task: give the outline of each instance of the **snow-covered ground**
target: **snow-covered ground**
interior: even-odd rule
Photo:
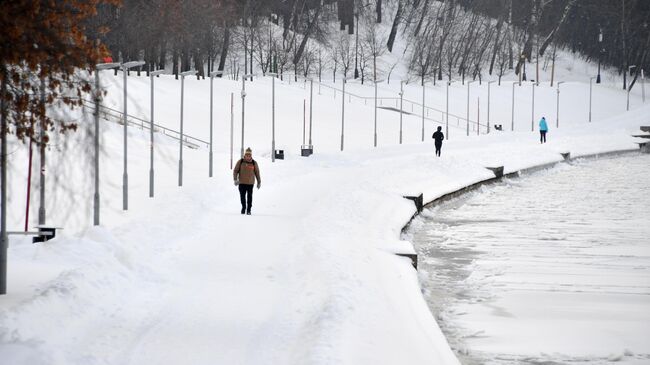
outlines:
[[[649,204],[650,155],[635,155],[591,161],[578,161],[480,190],[427,211],[410,226],[409,232],[421,256],[420,275],[431,306],[454,348],[471,364],[567,363],[576,362],[641,364],[650,362],[650,247]]]
[[[102,121],[101,193],[102,227],[92,227],[92,146],[87,137],[92,129],[91,114],[71,113],[82,124],[79,132],[68,141],[55,140],[47,155],[48,223],[65,226],[58,238],[38,246],[18,236],[11,236],[9,251],[9,294],[0,298],[0,355],[3,364],[268,364],[458,364],[421,294],[417,276],[407,259],[392,254],[412,250],[412,244],[400,239],[400,232],[415,211],[412,203],[401,196],[422,193],[426,201],[492,175],[484,166],[505,165],[507,171],[560,160],[560,152],[570,151],[574,155],[637,148],[631,135],[647,124],[650,107],[641,105],[639,93],[632,94],[632,110],[624,113],[625,95],[614,86],[600,85],[594,92],[594,123],[587,123],[588,84],[578,75],[573,83],[562,84],[561,128],[555,129],[555,89],[543,84],[536,91],[535,121],[545,114],[551,127],[548,144],[539,146],[537,134],[531,132],[530,84],[516,90],[515,130],[465,137],[463,120],[452,126],[441,158],[434,158],[430,137],[436,124],[427,120],[424,143],[420,143],[421,119],[416,115],[404,115],[404,145],[398,145],[399,114],[385,109],[378,112],[378,148],[373,145],[373,107],[357,100],[346,103],[345,151],[340,152],[340,94],[314,93],[312,136],[316,154],[308,158],[299,157],[303,133],[303,102],[309,91],[300,84],[276,83],[276,147],[285,150],[286,160],[271,163],[271,81],[266,77],[247,84],[245,146],[251,146],[261,167],[262,187],[254,193],[253,216],[241,216],[230,169],[230,94],[234,93],[234,145],[236,157],[240,148],[241,118],[240,81],[215,80],[215,177],[208,178],[208,149],[184,149],[184,187],[177,187],[178,144],[162,135],[156,134],[156,198],[148,198],[149,146],[147,131],[129,128],[129,212],[122,212],[122,126]],[[185,133],[208,140],[209,83],[187,78],[185,84]],[[15,142],[10,147],[10,230],[23,227],[27,148]],[[166,75],[156,81],[156,123],[178,130],[180,82]],[[129,113],[149,119],[149,79],[129,77]],[[491,120],[509,126],[512,87],[506,83],[501,87],[491,84]],[[102,83],[108,90],[106,104],[121,110],[122,77],[103,72]],[[466,86],[453,84],[450,93],[450,112],[463,116],[466,103]],[[427,87],[427,103],[444,110],[446,89],[439,85]],[[405,97],[419,102],[422,88],[409,83]],[[487,101],[487,85],[472,84],[471,94]],[[395,97],[399,82],[381,86],[380,95]],[[347,89],[371,97],[373,88],[349,84]],[[37,194],[32,194],[32,224],[37,216]],[[481,121],[486,120],[486,106],[481,106]]]

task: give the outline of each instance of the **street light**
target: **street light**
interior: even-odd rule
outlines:
[[[99,118],[101,98],[99,74],[99,71],[104,70],[117,68],[121,65],[118,63],[100,63],[95,66],[96,70],[95,75],[95,104],[96,108],[95,117],[95,126],[94,147],[95,151],[94,162],[94,168],[95,174],[94,178],[95,186],[94,198],[93,215],[93,221],[95,226],[100,225],[100,205],[99,182]]]
[[[271,143],[272,145],[271,154],[272,162],[275,162],[275,79],[277,75],[278,74],[273,72],[269,72],[265,74],[272,77],[272,111],[271,115],[272,123],[272,139]]]
[[[223,71],[217,70],[219,71],[213,71],[209,73],[210,81],[210,130],[209,149],[210,147],[209,156],[209,177],[213,177],[213,82],[215,76],[223,75]]]
[[[352,79],[349,77],[343,77],[342,80],[343,85],[342,86],[342,112],[341,137],[341,143],[340,150],[343,151],[344,149],[344,144],[345,114],[345,87],[347,80]]]
[[[488,84],[487,103],[487,132],[489,135],[490,129],[490,87],[491,83],[498,82],[495,80],[491,81],[488,81],[487,86]]]
[[[511,106],[512,104],[511,117],[511,131],[514,131],[514,105],[515,107],[514,98],[515,90],[516,80],[512,85],[512,99]]]
[[[466,120],[467,124],[467,131],[466,133],[468,137],[469,135],[469,129],[470,121],[469,123],[470,113],[470,84],[476,81],[477,80],[471,80],[467,82],[467,116]]]
[[[644,71],[645,70],[641,69],[641,78],[642,96],[642,100],[644,104],[645,102],[645,82]]]
[[[312,136],[312,128],[313,112],[312,114],[313,106],[313,78],[309,78],[310,84],[310,95],[309,116],[309,122],[310,127],[309,138],[309,144],[313,149]]]
[[[560,101],[560,85],[565,82],[563,81],[559,81],[557,84],[557,92],[556,111],[556,128],[559,128],[559,115],[560,107],[559,109]]]
[[[401,81],[400,82],[400,90],[399,94],[400,98],[400,125],[399,140],[399,144],[402,144],[403,130],[402,125],[403,127],[403,94],[404,96],[403,85],[408,81],[403,80]]]
[[[601,83],[601,76],[600,72],[601,66],[601,60],[603,51],[602,46],[603,36],[602,32],[602,28],[599,28],[598,40],[599,50],[598,69],[598,71],[596,79],[596,83]]]
[[[422,124],[421,137],[421,141],[424,142],[424,134],[425,114],[425,83],[423,79],[422,82]]]
[[[446,131],[445,136],[447,141],[449,138],[449,127],[448,129],[449,123],[449,86],[455,81],[449,80],[448,80],[446,84]]]
[[[531,131],[534,132],[534,127],[535,117],[534,113],[535,109],[535,87],[537,85],[533,82],[531,83],[532,89],[532,98],[531,117]]]
[[[246,95],[245,88],[245,82],[248,77],[252,77],[254,75],[252,74],[246,74],[242,76],[242,88],[241,92],[242,104],[242,122],[241,134],[242,132],[241,139],[241,158],[243,158],[244,154],[244,138],[245,116],[245,99]]]
[[[150,160],[149,183],[149,196],[154,198],[154,77],[164,73],[164,70],[158,70],[152,71],[150,73],[151,97],[150,95],[151,106],[150,111],[151,115],[150,122]]]
[[[195,69],[190,71],[180,72],[181,78],[181,88],[180,111],[180,122],[179,155],[179,173],[178,186],[182,186],[183,176],[183,129],[184,125],[183,121],[184,111],[184,80],[185,76],[191,76],[196,74],[197,72]]]
[[[383,82],[383,80],[374,80],[374,147],[377,147],[377,114],[378,110],[377,105],[377,86],[379,82]]]
[[[633,85],[629,84],[627,88],[627,105],[626,110],[629,111],[629,103],[631,87]],[[632,68],[634,68],[636,69],[636,65],[631,65],[629,66],[628,67],[628,72],[631,77],[632,75]],[[636,70],[634,71],[636,72]]]
[[[121,67],[123,72],[123,79],[124,101],[123,109],[124,119],[124,134],[123,138],[124,144],[124,160],[123,183],[123,210],[128,210],[128,187],[127,156],[127,123],[128,125],[127,116],[127,73],[130,68],[136,67],[144,65],[145,61],[131,61],[131,62],[122,63]]]
[[[592,77],[590,79],[590,83],[589,102],[589,117],[588,121],[591,122],[592,120],[592,86],[593,80],[596,78]]]

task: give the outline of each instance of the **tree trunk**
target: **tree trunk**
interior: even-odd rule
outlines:
[[[403,0],[398,0],[398,6],[394,20],[392,25],[387,44],[387,47],[390,53],[392,50],[397,32],[400,24],[402,15],[403,7]]]
[[[382,8],[381,10],[382,4],[382,0],[376,0],[376,14],[377,18],[376,23],[378,23],[378,24],[382,22]]]
[[[224,37],[222,46],[221,50],[220,59],[217,71],[223,71],[224,69],[227,58],[230,40],[230,31],[228,26],[226,25],[224,33]],[[222,78],[222,75],[217,76]]]
[[[296,64],[299,62],[304,52],[305,47],[309,38],[315,27],[315,25],[318,21],[322,6],[319,1],[319,5],[316,7],[316,11],[313,18],[309,23],[300,45],[295,55],[294,56],[293,63]]]
[[[539,55],[542,57],[544,53],[549,44],[553,41],[555,35],[560,28],[565,22],[567,18],[569,13],[575,4],[577,0],[569,0],[563,11],[562,16],[556,25],[553,29],[547,36],[539,49]]]

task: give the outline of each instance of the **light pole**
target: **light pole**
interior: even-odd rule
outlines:
[[[272,125],[272,139],[271,143],[272,147],[271,152],[271,156],[272,162],[275,162],[275,79],[277,75],[277,73],[270,72],[265,75],[273,77],[272,78],[272,109],[271,113]]]
[[[400,94],[399,92],[400,100],[400,125],[399,140],[399,144],[402,144],[403,130],[403,94],[404,96],[403,85],[407,82],[403,80],[401,81],[400,82]]]
[[[141,66],[145,63],[142,61],[133,61],[124,63],[121,66],[123,73],[123,81],[124,99],[123,112],[124,134],[123,138],[124,152],[124,159],[123,182],[123,210],[128,210],[128,187],[127,156],[127,127],[128,123],[127,118],[127,73],[130,68]]]
[[[534,127],[535,117],[534,113],[535,109],[535,88],[536,84],[533,82],[531,83],[532,91],[532,97],[531,116],[531,131],[534,132]]]
[[[491,81],[488,81],[487,86],[488,84],[487,103],[487,132],[489,135],[490,129],[490,85],[495,82],[497,81],[495,80]]]
[[[242,88],[241,92],[242,104],[242,111],[241,132],[241,154],[240,158],[243,158],[244,154],[244,138],[245,116],[245,99],[246,95],[245,88],[245,84],[246,78],[251,77],[252,77],[252,74],[246,74],[242,76]]]
[[[588,121],[591,122],[592,120],[592,88],[593,80],[596,78],[592,77],[590,78],[590,82],[589,101],[589,108]]]
[[[312,128],[313,112],[312,114],[313,106],[313,78],[309,78],[310,84],[310,95],[309,116],[309,122],[310,127],[309,138],[309,144],[311,148],[313,148],[312,137]]]
[[[213,71],[209,73],[210,81],[210,136],[209,143],[210,147],[209,156],[209,177],[213,177],[213,85],[214,77],[223,74],[223,71]]]
[[[424,142],[424,134],[425,114],[425,84],[423,79],[422,86],[422,122],[421,137],[421,141]]]
[[[99,74],[99,71],[103,70],[112,69],[119,67],[120,63],[102,63],[96,65],[95,80],[95,105],[96,109],[95,114],[95,124],[94,147],[94,170],[95,174],[94,179],[95,186],[93,212],[93,224],[96,226],[100,224],[100,205],[99,182],[99,119],[101,98]]]
[[[512,87],[512,98],[511,107],[512,105],[511,114],[511,131],[514,131],[514,111],[515,101],[514,97],[515,93],[515,88],[516,82],[513,82]]]
[[[449,86],[455,81],[449,80],[448,80],[446,84],[446,130],[445,137],[447,141],[449,138],[449,127],[448,129],[449,123]]]
[[[377,105],[377,95],[378,83],[382,81],[380,80],[376,80],[375,78],[374,83],[374,147],[377,147],[377,114],[378,110]]]
[[[645,102],[645,82],[644,71],[645,70],[641,69],[641,78],[642,96],[642,100],[644,104]]]
[[[356,26],[355,31],[356,35],[355,48],[355,64],[354,79],[356,79],[359,77],[358,60],[358,38],[359,30],[358,26],[359,22],[359,15],[357,11],[354,15],[355,15],[356,19]]]
[[[596,79],[596,83],[601,83],[601,76],[600,71],[601,67],[602,49],[602,43],[603,39],[602,28],[599,28],[598,40],[599,50],[598,69],[598,71]]]
[[[181,78],[181,88],[180,111],[180,122],[179,155],[179,168],[178,187],[182,186],[183,180],[183,137],[184,125],[183,121],[184,111],[184,77],[194,75],[198,72],[192,69],[191,71],[180,72]]]
[[[559,123],[560,99],[560,85],[565,82],[563,81],[559,81],[557,84],[557,91],[556,110],[556,128],[559,128]]]
[[[46,128],[45,121],[45,116],[44,114],[41,120],[40,139],[41,142],[40,147],[40,182],[39,186],[40,194],[40,204],[38,214],[38,221],[39,225],[45,225],[46,221],[45,200],[45,153],[44,136]],[[45,79],[42,77],[40,81],[40,102],[45,108]]]
[[[466,125],[467,127],[466,132],[467,130],[466,135],[469,136],[469,130],[470,120],[469,122],[470,114],[470,84],[476,81],[477,80],[469,80],[467,83],[467,112]]]
[[[345,116],[345,87],[346,83],[350,78],[343,77],[342,80],[342,108],[341,121],[342,121],[341,128],[341,143],[340,150],[343,151],[344,149],[344,144]]]
[[[150,83],[151,87],[150,94],[150,100],[151,104],[150,111],[151,115],[150,120],[150,160],[149,183],[149,196],[154,198],[154,77],[158,76],[164,72],[163,70],[150,71]]]
[[[630,99],[631,83],[629,83],[627,89],[627,105],[626,110],[629,111],[629,106],[630,102],[629,101]],[[628,67],[628,72],[631,77],[632,74],[632,68],[634,68],[636,69],[636,65],[631,65],[629,66]],[[634,71],[636,72],[636,70]]]

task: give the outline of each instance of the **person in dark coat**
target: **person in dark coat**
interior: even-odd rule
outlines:
[[[234,186],[238,186],[240,195],[241,207],[241,214],[251,215],[253,189],[256,179],[257,181],[257,189],[259,189],[261,185],[260,171],[257,162],[252,157],[252,150],[247,147],[243,158],[238,161],[233,171]]]
[[[437,126],[437,131],[433,133],[432,138],[434,139],[435,143],[435,152],[438,157],[440,157],[441,153],[441,149],[444,138],[444,134],[441,132],[442,128],[441,126]]]

